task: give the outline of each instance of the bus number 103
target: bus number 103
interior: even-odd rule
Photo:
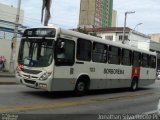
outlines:
[[[95,68],[93,67],[91,67],[90,70],[90,72],[95,72]]]

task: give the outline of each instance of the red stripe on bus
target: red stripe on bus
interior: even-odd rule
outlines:
[[[133,66],[132,69],[132,78],[136,77],[139,78],[140,76],[140,67],[137,67]]]

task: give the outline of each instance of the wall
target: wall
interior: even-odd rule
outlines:
[[[86,25],[94,25],[94,20],[95,6],[95,0],[81,0],[80,12],[79,19],[79,24],[80,26],[83,25],[81,26]]]
[[[131,33],[125,33],[125,36],[128,36],[128,40],[125,40],[125,44],[129,45],[133,47],[148,51],[150,50],[150,37],[146,35],[139,33],[129,32]],[[99,31],[98,36],[102,37],[102,39],[105,39],[105,36],[113,36],[113,40],[112,41],[120,43],[122,43],[122,40],[119,40],[119,36],[123,36],[123,33],[121,32],[100,32]]]
[[[112,12],[112,26],[110,27],[116,27],[117,21],[117,12],[118,11],[114,10]]]
[[[5,69],[8,70],[9,70],[10,59],[11,53],[11,41],[7,40],[0,40],[0,56],[4,56],[6,59]],[[16,62],[17,60],[17,56],[20,42],[18,41],[17,40],[16,54]]]
[[[0,3],[0,7],[1,19],[2,20],[10,22],[13,22],[14,23],[16,18],[17,10],[18,9],[12,6],[5,5]],[[19,24],[22,24],[23,22],[24,15],[24,11],[22,10],[21,9],[20,14]]]
[[[160,44],[160,33],[155,33],[157,34],[152,34],[148,35],[150,36],[152,41],[159,42]]]
[[[106,36],[113,36],[113,40],[111,41],[116,41],[116,33],[106,33],[100,32],[102,33],[98,33],[98,36],[102,37],[102,39],[106,39]]]
[[[138,48],[144,50],[149,51],[150,49],[150,40],[149,36],[138,34],[131,31],[129,35],[129,40],[130,40],[129,44],[130,46]]]

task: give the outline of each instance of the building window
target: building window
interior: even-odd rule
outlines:
[[[94,42],[93,45],[92,57],[92,61],[95,62],[106,63],[107,61],[107,46],[100,43],[98,43]]]
[[[119,37],[119,41],[122,41],[123,40],[123,36],[121,34]],[[127,40],[128,40],[128,36],[125,36],[124,39]]]
[[[113,36],[105,36],[105,39],[108,40],[113,41]]]
[[[77,44],[77,59],[79,60],[86,61],[90,61],[91,59],[91,42],[87,40],[82,39],[78,39]]]

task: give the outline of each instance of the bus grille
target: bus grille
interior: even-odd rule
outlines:
[[[35,84],[36,81],[35,81],[24,79],[25,83],[31,84]]]
[[[37,74],[41,73],[41,71],[33,70],[25,69],[23,69],[21,70],[25,73],[32,74]]]

